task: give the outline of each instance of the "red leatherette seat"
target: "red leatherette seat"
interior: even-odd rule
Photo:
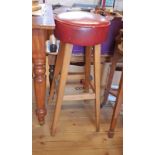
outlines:
[[[105,41],[108,33],[109,29],[110,22],[104,17],[98,14],[91,13],[82,11],[76,11],[72,12],[67,12],[61,13],[56,16],[55,17],[55,21],[56,25],[55,32],[54,32],[56,37],[60,40],[65,43],[69,43],[78,45],[87,46],[92,46],[98,44],[100,44]]]

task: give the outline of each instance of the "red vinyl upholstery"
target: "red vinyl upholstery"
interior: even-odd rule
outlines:
[[[67,12],[61,13],[56,16],[55,17],[56,28],[54,34],[55,32],[55,36],[60,40],[65,43],[69,43],[84,46],[92,46],[98,44],[100,44],[106,40],[108,34],[110,23],[106,18],[98,14],[91,13],[89,12],[79,11],[76,11],[72,12]]]

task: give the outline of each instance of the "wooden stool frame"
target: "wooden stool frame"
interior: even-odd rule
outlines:
[[[66,43],[66,44],[61,42],[60,48],[60,52],[59,52],[56,60],[56,64],[53,78],[51,88],[50,94],[48,100],[49,103],[52,98],[53,98],[55,89],[55,81],[60,77],[57,91],[56,104],[54,114],[53,121],[51,129],[51,135],[55,135],[57,128],[57,124],[59,119],[61,108],[61,107],[63,100],[82,100],[95,99],[95,106],[96,126],[96,131],[99,131],[100,125],[100,64],[100,59],[101,45],[99,44],[94,46],[94,51],[93,55],[94,59],[94,86],[90,81],[90,71],[91,57],[92,47],[86,47],[86,54],[85,61],[86,59],[85,68],[85,80],[84,87],[86,91],[85,93],[76,95],[64,95],[64,92],[66,83],[68,76],[68,70],[71,58],[73,45],[71,44]],[[95,89],[93,89],[94,93],[89,93],[89,87]],[[74,75],[74,79],[75,77],[80,75]]]

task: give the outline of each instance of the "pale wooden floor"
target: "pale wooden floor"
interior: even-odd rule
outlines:
[[[101,130],[99,133],[95,132],[94,109],[93,102],[73,101],[75,102],[63,102],[62,110],[57,132],[55,137],[51,137],[49,132],[52,119],[54,105],[47,105],[48,113],[46,119],[46,124],[43,126],[38,125],[38,123],[34,112],[35,104],[33,104],[33,122],[32,131],[33,135],[32,139],[33,143],[33,155],[90,155],[122,155],[122,148],[123,144],[122,135],[122,118],[120,117],[118,121],[118,124],[116,129],[116,133],[113,139],[109,139],[107,136],[107,129],[108,131],[111,116],[112,108],[107,106],[101,110]]]
[[[101,127],[99,133],[95,132],[94,105],[93,101],[86,102],[82,101],[63,102],[61,114],[58,126],[58,130],[55,137],[50,136],[50,127],[52,120],[53,111],[54,107],[54,103],[47,105],[48,112],[46,118],[46,123],[42,126],[38,125],[37,119],[35,115],[35,101],[33,97],[33,117],[32,132],[33,136],[32,139],[33,144],[32,148],[33,152],[33,155],[123,155],[123,137],[122,130],[123,132],[122,125],[122,117],[121,115],[118,121],[115,135],[113,139],[109,139],[107,136],[107,132],[109,128],[109,125],[112,113],[112,108],[108,105],[101,110]],[[76,87],[72,88],[71,89],[69,85],[66,89],[67,92],[77,91]],[[83,90],[78,90],[79,92]]]

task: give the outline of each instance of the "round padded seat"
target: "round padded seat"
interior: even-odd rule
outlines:
[[[72,12],[67,12],[61,13],[56,16],[55,17],[55,23],[56,25],[55,32],[54,32],[56,37],[60,40],[65,43],[69,43],[84,46],[92,46],[98,44],[100,44],[106,40],[108,34],[110,22],[104,17],[98,14],[91,13],[82,11],[76,11]]]

